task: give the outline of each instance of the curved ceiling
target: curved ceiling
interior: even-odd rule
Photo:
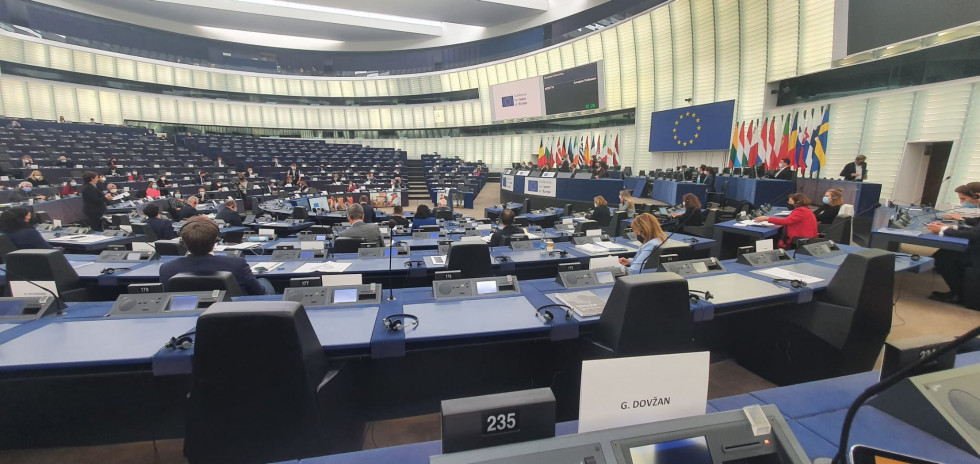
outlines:
[[[546,24],[610,1],[608,0],[36,0],[40,3],[141,26],[213,39],[264,46],[296,49],[338,51],[374,51],[437,47],[474,41],[511,33]]]

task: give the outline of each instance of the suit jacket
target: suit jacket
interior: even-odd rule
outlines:
[[[407,218],[400,216],[391,216],[388,221],[389,227],[400,226],[409,226],[410,224]]]
[[[196,208],[189,204],[185,204],[180,210],[178,216],[178,220],[185,220],[195,216],[199,214]]]
[[[91,184],[84,184],[80,190],[83,200],[83,213],[89,217],[100,216],[104,215],[107,209],[107,202],[103,192]]]
[[[364,222],[369,223],[373,223],[375,220],[375,213],[373,208],[370,204],[366,203],[360,203],[364,211]]]
[[[349,237],[360,238],[367,242],[376,242],[380,246],[384,246],[383,237],[377,224],[371,223],[366,223],[363,221],[359,221],[352,224],[350,228],[342,232],[338,237]]]
[[[950,237],[964,238],[969,240],[967,252],[966,252],[970,263],[970,267],[980,268],[980,239],[980,227],[975,227],[968,229],[958,229],[948,228],[942,235]]]
[[[608,226],[612,216],[608,206],[599,206],[594,209],[590,217],[590,219],[597,221],[600,227],[604,227]]]
[[[489,244],[490,247],[494,247],[509,244],[509,238],[515,234],[522,234],[525,232],[521,228],[513,224],[512,224],[494,232],[491,237]]]
[[[840,206],[821,205],[818,209],[814,212],[815,216],[820,224],[831,224],[837,216],[839,214]]]
[[[701,210],[697,208],[688,208],[682,215],[677,218],[677,224],[679,225],[683,224],[685,226],[699,226],[703,225],[703,215]]]
[[[818,236],[818,230],[817,221],[813,211],[806,207],[797,207],[792,211],[790,215],[784,218],[778,217],[770,217],[768,221],[773,224],[784,226],[784,238],[779,245],[782,248],[786,248],[791,244],[793,239],[797,237],[811,238]]]
[[[851,180],[861,182],[867,178],[868,170],[867,162],[863,163],[863,170],[861,178],[855,178],[851,176],[857,172],[856,164],[855,162],[851,162],[846,164],[840,174],[845,180]]]
[[[17,188],[11,192],[10,197],[9,195],[8,201],[12,203],[17,202],[23,202],[34,196],[20,188]]]
[[[792,180],[792,176],[793,176],[791,167],[786,167],[788,168],[783,168],[778,171],[774,176],[775,179],[788,180]]]
[[[146,221],[147,225],[160,240],[168,240],[177,238],[177,234],[173,227],[173,223],[168,220],[157,217],[155,218],[151,218]]]
[[[711,174],[706,176],[702,182],[704,184],[707,186],[707,192],[716,192],[715,184],[716,186],[716,176],[713,174]]]
[[[252,272],[250,267],[244,258],[228,256],[215,256],[209,255],[197,256],[193,255],[179,258],[165,263],[159,269],[160,281],[166,288],[166,283],[170,278],[179,273],[190,272],[206,272],[227,271],[232,273],[240,286],[243,294],[250,295],[264,295],[265,291]]]
[[[242,219],[238,212],[227,208],[222,208],[216,215],[216,219],[221,220],[225,222],[230,226],[236,226],[234,227],[242,226]]]
[[[29,226],[16,231],[4,233],[18,250],[23,249],[50,249],[54,247],[47,243],[38,231],[34,228]]]

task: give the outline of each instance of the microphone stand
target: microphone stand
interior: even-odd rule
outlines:
[[[38,288],[47,293],[53,298],[53,303],[56,309],[56,315],[63,316],[67,307],[67,305],[52,291],[36,283],[35,282],[9,270],[9,266],[5,266],[2,270],[4,273],[9,274],[33,286]]]
[[[392,269],[393,255],[394,253],[393,248],[395,240],[394,239],[395,236],[393,228],[389,227],[389,271],[388,275],[389,287],[389,295],[387,301],[391,302],[396,300],[393,294],[393,282]]]

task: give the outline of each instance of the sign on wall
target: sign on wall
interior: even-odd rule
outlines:
[[[557,184],[557,180],[553,178],[525,178],[525,183],[524,190],[525,194],[534,195],[553,197],[556,197]]]

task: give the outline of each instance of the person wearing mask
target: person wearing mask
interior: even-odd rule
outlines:
[[[235,187],[239,191],[243,193],[247,193],[247,191],[253,187],[252,183],[248,179],[245,173],[238,173],[238,181]]]
[[[180,210],[178,216],[178,220],[186,220],[198,215],[200,215],[196,208],[199,203],[198,196],[192,196],[187,199],[186,203]]]
[[[375,212],[373,207],[370,203],[367,195],[360,195],[358,202],[361,206],[364,214],[363,220],[368,223],[373,223],[375,219]]]
[[[102,216],[107,212],[107,206],[111,200],[112,195],[108,193],[104,193],[98,188],[97,184],[100,178],[96,172],[88,171],[82,174],[83,184],[80,190],[81,195],[83,199],[83,213],[86,217],[88,226],[95,231],[103,231],[103,221]]]
[[[790,166],[790,161],[788,158],[784,158],[780,160],[779,169],[773,176],[774,179],[787,180],[792,180],[793,176],[793,172]]]
[[[279,168],[277,167],[282,167],[277,157],[274,157],[273,160],[273,166]]]
[[[309,192],[309,187],[306,181],[304,180],[299,180],[296,185],[296,193],[305,194]]]
[[[635,208],[635,202],[629,190],[621,190],[620,193],[620,200],[619,204],[618,211],[622,211],[626,212],[626,218],[634,218],[636,213]]]
[[[229,199],[224,202],[224,208],[216,214],[216,219],[224,221],[228,226],[239,227],[243,225],[242,217],[239,214],[237,210],[237,203],[234,199]]]
[[[3,211],[0,215],[0,232],[7,236],[13,244],[18,250],[25,249],[49,249],[53,248],[30,223],[31,217],[31,213],[27,208],[14,207]]]
[[[701,178],[700,182],[707,186],[707,192],[715,192],[716,176],[713,168],[707,166],[703,166]]]
[[[159,240],[169,240],[177,238],[177,234],[174,229],[172,221],[160,217],[160,210],[158,206],[151,203],[144,207],[143,212],[148,218],[146,222],[147,226],[151,229]]]
[[[491,236],[489,244],[490,247],[503,246],[509,245],[510,237],[515,234],[524,234],[524,230],[514,224],[516,213],[510,209],[505,209],[501,212],[499,220],[502,227],[494,232]]]
[[[702,206],[697,196],[688,192],[682,198],[682,203],[685,209],[685,213],[676,213],[672,215],[675,220],[676,227],[691,225],[692,226],[699,226],[703,225],[703,221]]]
[[[206,201],[207,197],[207,191],[205,187],[199,187],[198,189],[198,193],[195,195],[199,201]]]
[[[177,217],[178,213],[183,207],[186,203],[180,191],[175,191],[172,196],[167,199],[168,201],[169,211],[172,217]]]
[[[595,164],[596,167],[594,171],[593,177],[594,179],[609,178],[608,167],[604,161],[600,161]]]
[[[866,162],[866,155],[858,155],[853,162],[847,163],[841,171],[840,176],[846,180],[862,182],[867,178],[868,170]]]
[[[37,187],[43,185],[48,185],[47,181],[39,170],[33,170],[26,180],[26,181],[31,183],[33,187]]]
[[[350,181],[347,188],[347,192],[350,193],[356,192],[358,190],[358,186],[352,181]]]
[[[412,220],[412,232],[416,231],[421,227],[427,225],[436,225],[437,222],[436,218],[432,216],[430,208],[424,204],[419,204]]]
[[[810,238],[817,237],[818,233],[817,221],[813,211],[808,208],[810,201],[806,195],[801,193],[796,193],[789,196],[788,203],[789,207],[792,211],[788,217],[774,217],[762,216],[754,219],[755,222],[762,222],[767,221],[772,224],[783,226],[784,230],[783,238],[779,241],[778,246],[784,249],[793,248],[795,245],[794,240],[797,238]]]
[[[160,174],[157,179],[157,183],[158,187],[162,190],[163,189],[170,185],[170,183],[168,179],[166,174]]]
[[[299,171],[296,163],[291,163],[289,170],[286,171],[287,178],[291,178],[295,181],[302,179],[302,173]]]
[[[208,185],[210,182],[209,176],[206,172],[202,171],[199,175],[199,185]]]
[[[403,207],[400,205],[395,205],[394,208],[392,217],[388,221],[388,225],[392,228],[397,226],[408,227],[410,224],[408,220],[403,215]]]
[[[8,201],[12,203],[21,202],[25,202],[31,199],[40,199],[42,200],[46,197],[43,195],[39,195],[33,192],[33,186],[30,182],[24,181],[19,184],[17,189],[12,192],[8,199]]]
[[[248,167],[246,173],[246,177],[251,178],[249,179],[258,177],[258,174],[252,170],[254,169],[250,167]]]
[[[22,167],[25,168],[31,168],[34,164],[33,158],[32,157],[28,155],[24,155],[22,158]]]
[[[99,175],[95,185],[100,191],[101,192],[105,193],[108,189],[107,182],[107,178],[104,174],[100,176]]]
[[[606,200],[600,195],[594,198],[594,208],[591,214],[586,215],[587,219],[595,220],[599,225],[601,227],[607,227],[612,217]]]
[[[226,166],[225,165],[223,162],[222,158],[219,156],[216,160],[216,167],[222,168]]]
[[[163,263],[159,269],[160,281],[166,287],[166,282],[175,275],[180,273],[211,272],[224,271],[231,272],[241,288],[243,294],[250,295],[274,294],[274,290],[269,282],[265,279],[256,279],[249,265],[244,258],[231,256],[212,256],[213,249],[220,236],[219,228],[214,221],[204,216],[197,216],[190,219],[181,227],[180,236],[190,255]]]
[[[141,174],[139,174],[138,170],[132,170],[128,176],[126,181],[135,182],[141,182],[145,180]]]
[[[161,197],[161,192],[157,185],[156,181],[150,181],[145,191],[145,194],[147,198],[155,199]]]
[[[65,197],[78,194],[79,192],[77,183],[74,179],[70,179],[63,187],[60,192],[61,197]]]
[[[383,237],[377,224],[369,223],[364,222],[365,215],[361,204],[355,204],[347,207],[347,220],[352,226],[338,235],[340,237],[350,237],[359,238],[368,243],[376,243],[380,246],[384,246]]]
[[[107,187],[108,191],[108,204],[110,205],[121,202],[124,198],[114,198],[121,193],[117,187],[114,183],[110,183]]]
[[[60,167],[71,167],[71,163],[66,156],[62,155],[58,159],[55,164],[55,166]]]
[[[966,252],[942,249],[935,252],[932,256],[935,260],[935,268],[949,288],[948,292],[933,291],[929,298],[935,301],[958,304],[962,302],[964,288],[971,283],[965,282],[965,271],[967,267],[976,267],[980,265],[980,227],[976,227],[977,223],[977,218],[968,218],[965,225],[975,225],[968,228],[964,226],[946,224],[942,222],[934,222],[927,225],[929,231],[936,235],[968,239],[968,244]],[[960,201],[961,208],[976,209],[980,203],[980,181],[958,186],[955,190]],[[947,214],[945,218],[963,221],[963,217],[957,214]]]
[[[391,180],[391,189],[401,189],[405,188],[404,183],[401,177],[397,177]]]
[[[648,213],[644,213],[637,216],[632,223],[631,227],[641,245],[632,259],[620,257],[618,263],[629,268],[631,274],[642,273],[651,255],[656,248],[666,241],[667,237],[656,218],[652,215]]]
[[[844,204],[841,189],[829,189],[822,198],[822,204],[813,212],[819,224],[832,224],[839,213],[840,207]]]

